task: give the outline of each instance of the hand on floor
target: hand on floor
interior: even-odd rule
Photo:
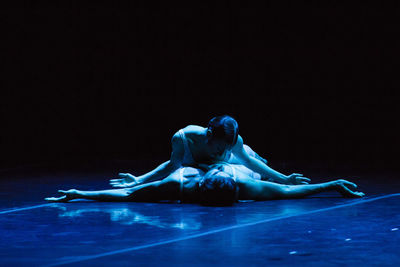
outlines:
[[[110,185],[117,188],[131,187],[136,185],[139,184],[139,183],[134,175],[127,173],[119,173],[119,178],[117,179],[111,179],[110,181]]]
[[[312,180],[306,177],[302,177],[304,176],[302,174],[294,173],[288,176],[287,177],[290,183],[290,184],[294,185],[307,184]]]

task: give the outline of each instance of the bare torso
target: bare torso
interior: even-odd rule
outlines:
[[[201,164],[211,164],[222,161],[226,160],[231,152],[226,150],[222,155],[211,154],[207,148],[205,135],[207,128],[195,125],[190,125],[181,130],[185,131],[184,132],[187,139],[189,148],[192,156],[196,163]]]
[[[185,202],[198,202],[199,198],[199,190],[198,185],[205,173],[202,169],[190,167],[183,167],[169,177],[177,181],[181,184],[180,194],[179,199]],[[209,166],[209,168],[215,168],[217,165],[219,169],[235,179],[238,183],[239,188],[242,188],[244,183],[242,182],[247,182],[250,180],[254,180],[254,172],[241,165],[237,165],[227,164],[222,163]],[[240,190],[239,199],[247,199],[246,194]]]

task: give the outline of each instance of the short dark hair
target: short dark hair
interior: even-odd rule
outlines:
[[[236,201],[238,188],[236,182],[232,177],[228,177],[215,175],[210,175],[207,172],[204,177],[200,180],[199,185],[200,200],[200,204],[208,206],[229,206],[233,205]]]
[[[238,124],[236,120],[230,116],[226,115],[221,115],[223,116],[218,116],[211,119],[208,124],[208,129],[210,132],[209,140],[217,139],[218,140],[222,140],[226,142],[229,146],[233,146],[236,144],[238,137],[239,128]]]

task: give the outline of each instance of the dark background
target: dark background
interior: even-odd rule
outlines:
[[[398,8],[365,3],[351,6],[336,3],[314,4],[270,4],[263,6],[248,6],[237,3],[199,3],[184,7],[172,7],[168,5],[136,6],[131,1],[117,4],[113,2],[57,3],[46,4],[29,1],[0,8],[2,31],[1,46],[2,82],[0,99],[1,143],[0,167],[8,167],[47,162],[65,162],[95,160],[147,160],[157,164],[169,157],[171,136],[179,129],[189,124],[205,125],[214,115],[229,114],[238,120],[244,141],[275,165],[293,162],[303,166],[317,165],[326,168],[355,168],[384,170],[397,168],[397,92],[400,85],[399,70],[399,36]]]

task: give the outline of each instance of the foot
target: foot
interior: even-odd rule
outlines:
[[[366,195],[362,192],[352,191],[355,190],[357,187],[357,185],[351,182],[341,179],[333,182],[334,184],[335,189],[344,197],[347,198],[360,198],[364,196]]]

